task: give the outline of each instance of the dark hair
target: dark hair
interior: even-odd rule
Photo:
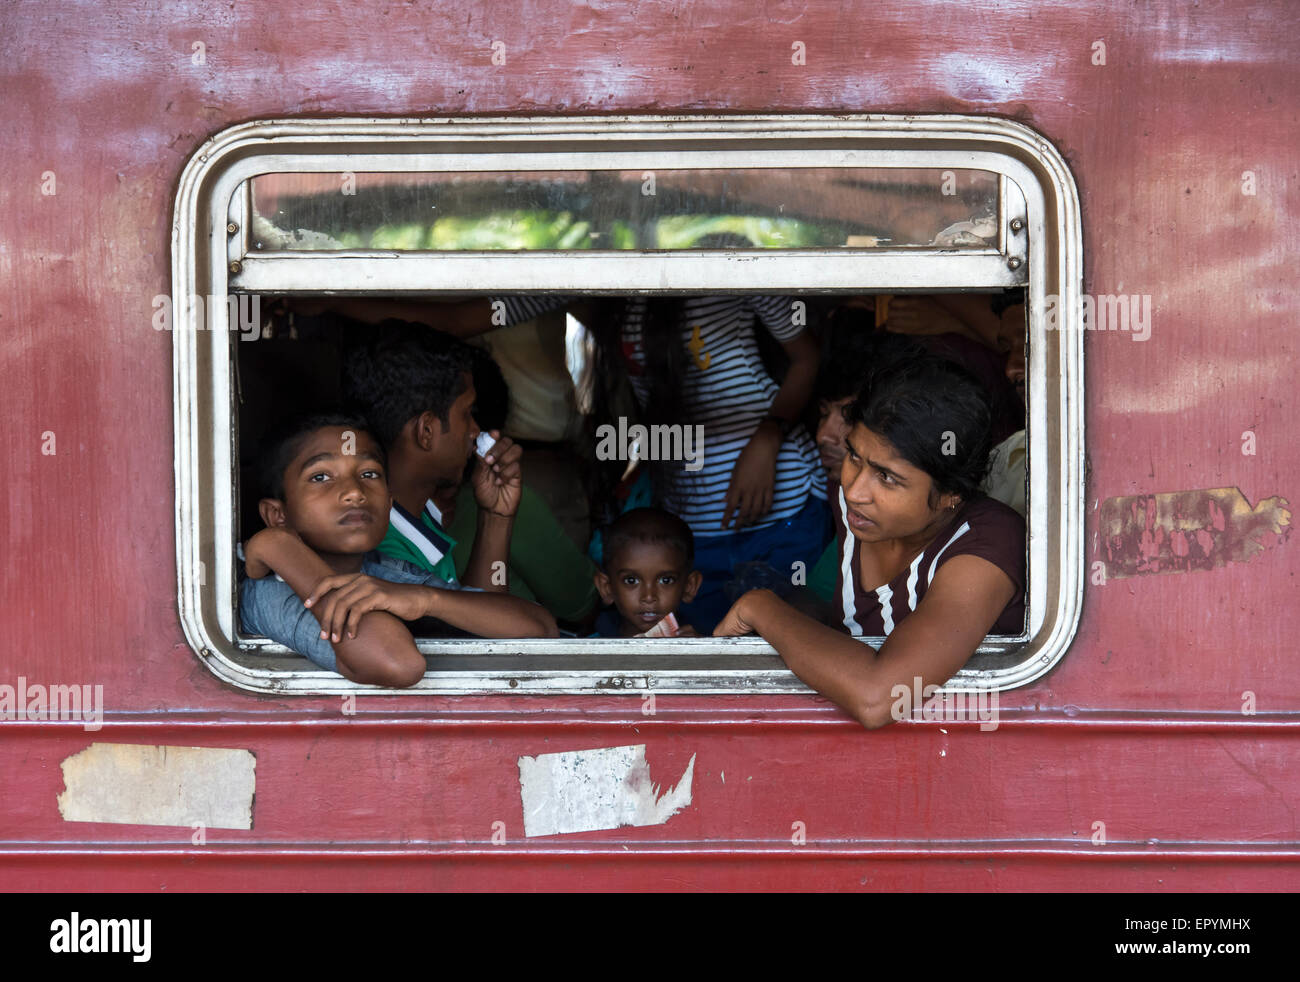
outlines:
[[[342,388],[345,405],[365,416],[385,450],[394,444],[407,422],[425,412],[433,412],[447,428],[450,406],[466,390],[466,376],[472,372],[474,349],[455,337],[428,327],[397,320],[387,320],[367,331],[362,341],[344,352]]]
[[[472,346],[472,374],[476,395],[473,415],[480,429],[484,432],[503,429],[509,412],[509,387],[499,366],[488,349]]]
[[[693,533],[687,523],[677,516],[658,508],[643,507],[626,511],[606,527],[603,532],[603,551],[602,564],[606,572],[610,571],[612,559],[618,551],[633,542],[664,544],[676,549],[682,553],[688,566],[693,563],[694,553]]]
[[[372,433],[365,420],[354,414],[335,411],[303,414],[283,420],[274,426],[266,436],[260,459],[259,480],[263,497],[283,499],[285,492],[284,475],[289,465],[302,449],[303,445],[311,434],[323,428],[344,427],[359,433]],[[380,460],[384,461],[384,449],[380,446]]]
[[[861,423],[888,442],[900,456],[932,477],[933,492],[958,494],[966,501],[981,494],[979,487],[987,471],[990,451],[991,410],[988,394],[976,378],[963,367],[909,344],[891,343],[884,356],[875,360],[858,397],[845,414],[850,423]]]
[[[639,405],[641,422],[647,425],[668,425],[685,424],[688,417],[682,383],[687,370],[686,352],[680,337],[686,303],[681,297],[651,297],[646,299],[640,327],[644,366],[642,374],[646,392],[644,404]],[[591,327],[595,345],[595,374],[594,410],[589,422],[592,429],[614,418],[609,399],[611,381],[626,377],[626,366],[623,358],[622,333],[638,300],[632,296],[607,299],[599,304]],[[642,463],[650,475],[655,503],[667,504],[675,493],[682,493],[689,477],[676,463],[662,460],[649,460]],[[622,469],[620,465],[596,466],[597,485],[592,498],[600,501],[609,497]]]
[[[876,355],[876,350],[884,335],[876,330],[874,310],[855,306],[841,305],[833,309],[826,318],[822,354],[814,390],[815,399],[833,402],[857,395]]]

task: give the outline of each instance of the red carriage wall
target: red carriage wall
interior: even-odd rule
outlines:
[[[1300,460],[1293,424],[1298,302],[1290,267],[1300,226],[1293,136],[1300,96],[1300,10],[1284,1],[1157,12],[1122,3],[969,5],[785,3],[494,4],[275,4],[21,4],[0,12],[4,147],[0,417],[9,449],[1,684],[102,684],[107,721],[95,734],[74,723],[0,723],[0,868],[11,885],[35,888],[457,887],[1210,888],[1293,886],[1297,843],[1294,738],[1300,719],[1295,548],[1245,515],[1216,517],[1211,489],[1238,488],[1251,506],[1276,495],[1294,501]],[[1088,587],[1079,635],[1059,668],[1034,685],[1002,695],[999,731],[915,723],[867,734],[829,703],[812,697],[661,698],[651,719],[636,698],[361,698],[356,717],[342,717],[337,700],[267,698],[224,687],[195,659],[179,629],[175,600],[171,337],[152,328],[152,297],[168,293],[172,195],[185,160],[208,135],[248,118],[306,115],[550,114],[646,111],[971,113],[1015,116],[1050,137],[1070,160],[1083,201],[1087,293],[1152,295],[1150,339],[1107,333],[1087,336],[1087,560],[1130,575]],[[208,831],[201,846],[186,828],[64,821],[60,763],[93,743],[244,748],[257,756],[254,828]],[[663,825],[527,839],[523,837],[518,757],[643,742],[655,782],[671,786],[695,756],[692,804]],[[1174,493],[1191,527],[1126,527],[1127,498]]]

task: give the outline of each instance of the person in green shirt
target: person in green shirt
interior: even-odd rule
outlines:
[[[508,556],[509,591],[516,596],[542,604],[556,619],[580,630],[585,629],[598,603],[594,563],[565,532],[542,497],[530,489],[525,480],[515,515]],[[458,573],[468,569],[472,556],[470,543],[481,512],[475,491],[466,483],[456,489],[448,489],[435,503],[442,513],[442,525],[453,541],[451,553]],[[499,367],[486,350],[473,349],[473,377],[476,395],[474,414],[481,429],[495,431],[504,424],[509,404],[509,390]]]
[[[474,357],[472,348],[448,334],[420,325],[397,321],[386,321],[359,334],[362,339],[343,354],[343,392],[346,402],[365,416],[388,455],[388,484],[393,497],[388,533],[378,547],[380,553],[408,562],[453,584],[458,583],[491,592],[508,592],[508,563],[511,535],[522,492],[521,448],[494,432],[495,443],[484,457],[475,457],[467,477],[478,507],[469,556],[458,572],[452,553],[458,542],[446,531],[438,502],[462,484],[480,432],[472,412],[476,397],[472,373]]]

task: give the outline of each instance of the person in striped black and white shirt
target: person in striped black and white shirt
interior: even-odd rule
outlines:
[[[771,643],[796,675],[872,729],[892,721],[896,688],[912,691],[943,684],[967,662],[987,633],[1018,635],[1024,630],[1026,571],[1024,519],[1013,510],[978,490],[989,463],[990,400],[978,381],[959,367],[929,354],[875,365],[847,416],[850,424],[838,495],[840,554],[838,631],[803,615],[766,589],[742,595],[714,632],[718,636],[758,633]],[[886,640],[875,654],[860,639],[880,635]]]

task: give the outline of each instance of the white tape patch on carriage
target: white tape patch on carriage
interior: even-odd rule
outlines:
[[[518,759],[525,837],[662,824],[692,801],[694,754],[677,784],[660,795],[658,786],[652,783],[643,744],[522,757]]]
[[[65,791],[56,799],[64,821],[129,824],[236,829],[251,829],[256,759],[250,751],[239,749],[158,746],[97,743],[61,762]]]

